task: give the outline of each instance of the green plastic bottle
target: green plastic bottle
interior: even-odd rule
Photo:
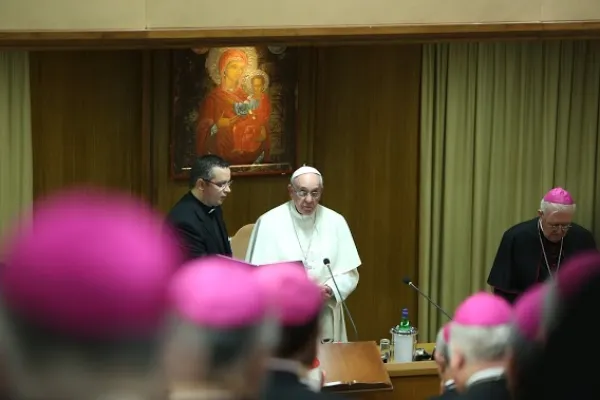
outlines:
[[[411,329],[411,325],[410,323],[408,310],[409,309],[405,308],[402,311],[402,315],[400,324],[397,326],[397,330],[400,331],[410,331]]]
[[[410,321],[408,318],[408,308],[403,308],[402,311],[402,319],[401,317],[400,322],[396,327],[396,331],[401,332],[406,332],[411,330],[412,328],[410,325]]]

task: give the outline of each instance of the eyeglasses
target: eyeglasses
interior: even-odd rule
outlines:
[[[559,232],[560,231],[565,232],[569,230],[572,226],[573,225],[567,224],[568,225],[556,224],[548,224],[549,227],[551,231],[555,232]]]
[[[211,184],[218,188],[218,190],[222,191],[226,189],[227,188],[231,187],[233,181],[231,180],[224,182],[214,182],[210,180],[207,180],[203,179],[203,181]]]
[[[310,191],[299,189],[294,188],[294,193],[299,197],[304,199],[305,198],[310,195],[312,199],[318,200],[321,196],[321,191],[319,190]]]

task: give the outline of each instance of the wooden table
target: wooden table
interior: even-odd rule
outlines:
[[[378,382],[387,381],[387,375],[393,386],[393,390],[379,388],[372,391],[354,392],[344,392],[343,397],[349,399],[380,400],[425,400],[440,393],[440,384],[436,364],[432,361],[425,361],[406,363],[394,363],[382,364],[378,359],[378,352],[374,343],[360,342],[354,345],[355,350],[350,358],[342,357],[334,351],[327,356],[320,354],[322,366],[327,371],[325,364],[336,364],[340,367],[331,368],[328,378],[334,381],[344,378],[345,370],[351,371],[352,378],[364,382]],[[194,385],[188,386],[180,384],[175,384],[171,399],[175,400],[184,399],[194,399],[197,393]],[[430,343],[417,345],[431,354],[434,345]],[[340,360],[344,360],[343,365],[339,365]]]
[[[418,361],[420,362],[402,363],[391,363],[385,364],[386,369],[393,385],[393,391],[366,392],[353,394],[344,394],[344,397],[353,399],[376,400],[425,400],[440,393],[440,382],[436,365],[434,361]],[[423,348],[431,354],[433,350],[434,343],[424,343],[417,346]]]
[[[346,394],[369,391],[392,391],[392,385],[389,374],[381,360],[379,346],[373,341],[366,341],[362,342],[320,344],[318,357],[322,369],[325,373],[325,381],[322,390]]]

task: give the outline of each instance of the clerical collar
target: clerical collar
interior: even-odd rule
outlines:
[[[487,381],[493,381],[502,379],[506,370],[502,367],[493,367],[478,371],[471,375],[471,377],[467,380],[466,385],[467,387],[476,383]]]
[[[194,199],[196,199],[204,211],[205,213],[209,215],[213,213],[216,208],[217,207],[212,207],[207,205],[204,203],[190,191],[190,193]]]

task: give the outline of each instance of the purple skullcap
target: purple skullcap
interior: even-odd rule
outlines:
[[[219,329],[234,329],[250,326],[261,322],[265,317],[269,307],[267,295],[254,275],[254,267],[249,264],[225,257],[209,256],[192,261],[182,267],[174,276],[170,286],[170,296],[174,310],[184,319],[197,326]]]
[[[316,318],[319,314],[324,304],[321,290],[318,285],[311,281],[307,275],[303,266],[295,262],[272,264],[257,268],[256,273],[257,279],[270,296],[271,302],[275,309],[280,321],[283,326],[301,326]]]
[[[90,188],[81,188],[58,193],[34,205],[33,219],[22,221],[8,243],[5,265],[0,272],[0,293],[7,308],[21,318],[40,327],[71,337],[85,339],[119,339],[152,333],[160,326],[167,309],[167,289],[170,278],[181,261],[179,248],[171,234],[165,230],[163,220],[152,212],[149,207],[127,196]]]
[[[542,326],[542,317],[544,297],[547,292],[547,286],[542,284],[538,284],[526,291],[517,301],[514,306],[514,322],[516,330],[526,339],[532,341],[537,340]]]
[[[582,253],[566,261],[557,274],[554,283],[560,299],[565,300],[573,297],[584,284],[594,277],[600,274],[600,254],[596,251],[589,251],[591,252]]]
[[[486,292],[480,292],[468,297],[456,310],[453,322],[465,326],[492,327],[512,323],[512,309],[509,303],[500,297]]]
[[[562,188],[558,187],[552,189],[548,192],[546,194],[543,198],[543,200],[549,203],[564,205],[571,205],[575,204],[574,200],[569,192]]]

